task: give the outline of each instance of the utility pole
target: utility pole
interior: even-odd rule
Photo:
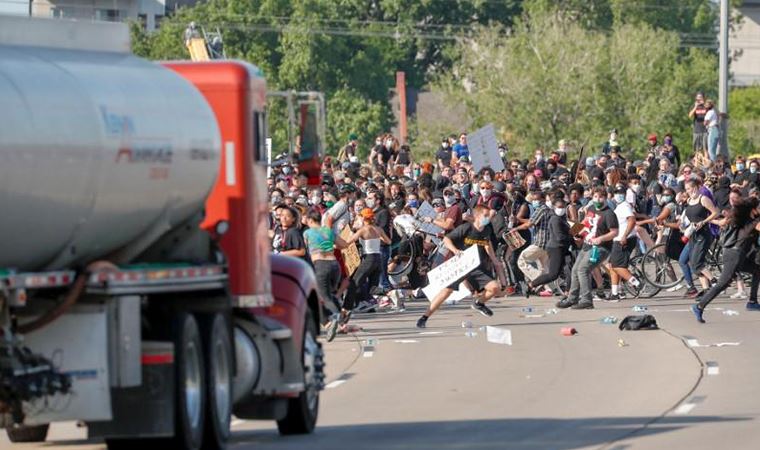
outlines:
[[[719,103],[718,108],[721,114],[721,123],[720,152],[725,158],[729,158],[728,139],[728,79],[729,75],[728,68],[728,50],[729,28],[729,0],[720,0],[720,28],[719,51]]]

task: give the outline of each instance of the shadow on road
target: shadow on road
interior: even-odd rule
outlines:
[[[314,435],[281,437],[276,432],[256,431],[242,431],[234,433],[232,448],[237,449],[345,449],[496,449],[564,450],[577,449],[592,446],[607,446],[634,433],[638,436],[642,436],[665,433],[701,424],[751,420],[739,417],[696,416],[692,417],[638,417],[559,419],[535,418],[437,422],[396,423],[319,427]],[[627,446],[618,445],[611,448],[621,450]],[[656,420],[651,426],[643,427]]]

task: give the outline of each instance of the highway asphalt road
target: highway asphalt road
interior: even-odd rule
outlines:
[[[707,324],[697,324],[688,308],[693,301],[668,294],[647,300],[628,300],[612,304],[597,303],[597,310],[547,312],[556,299],[512,297],[491,302],[496,315],[489,319],[470,309],[468,302],[446,307],[431,319],[425,331],[413,327],[426,302],[409,302],[407,312],[364,314],[352,321],[363,330],[327,344],[328,384],[321,398],[321,415],[315,435],[280,438],[273,423],[234,420],[233,449],[604,449],[757,449],[760,442],[760,338],[760,312],[745,311],[743,302],[722,297],[706,311]],[[86,430],[67,423],[53,426],[46,445],[14,445],[0,436],[0,448],[101,449],[103,444],[84,440]],[[599,319],[610,315],[622,319],[637,304],[647,305],[662,329],[655,331],[619,331],[616,325],[601,324]],[[488,342],[485,325],[511,331],[513,345]],[[578,335],[562,336],[562,327],[576,327]],[[462,322],[471,322],[472,329],[462,328]],[[522,310],[531,305],[533,312]]]

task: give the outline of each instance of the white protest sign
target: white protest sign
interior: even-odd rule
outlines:
[[[469,273],[480,265],[480,259],[477,245],[473,245],[463,252],[457,255],[435,268],[428,272],[428,285],[422,290],[430,300],[440,291]]]
[[[493,124],[489,124],[484,127],[472,133],[468,134],[468,145],[471,161],[475,170],[478,171],[487,166],[496,171],[500,171],[504,169],[504,165],[499,153],[498,144],[495,133]]]

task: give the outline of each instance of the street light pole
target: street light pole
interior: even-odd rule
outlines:
[[[719,103],[718,108],[721,114],[721,121],[720,152],[725,158],[729,158],[728,139],[728,79],[729,75],[728,68],[729,11],[729,0],[720,0],[720,28],[719,51]]]

